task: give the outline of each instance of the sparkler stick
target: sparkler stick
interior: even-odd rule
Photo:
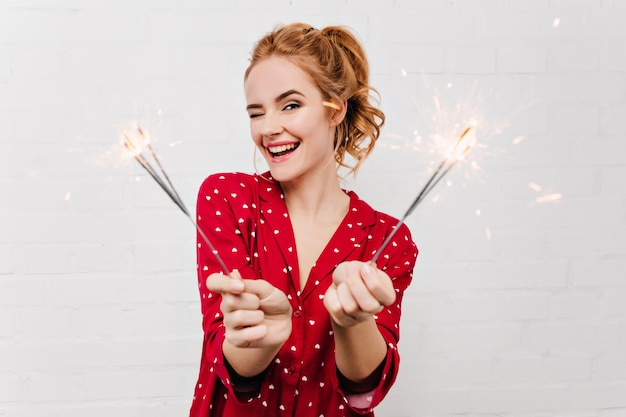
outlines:
[[[186,208],[182,202],[173,191],[169,188],[165,184],[158,174],[144,157],[132,143],[130,139],[127,135],[124,135],[125,139],[125,147],[132,153],[134,158],[150,175],[180,209],[186,214],[189,214]]]
[[[147,140],[142,129],[138,126],[137,128],[147,148],[157,164],[169,186],[169,187],[174,194],[178,200],[182,202],[182,200],[178,194],[173,184],[168,175],[164,169],[156,153],[153,149],[149,140]]]
[[[206,235],[193,218],[174,186],[161,163],[156,153],[145,136],[141,128],[137,127],[139,133],[143,141],[156,163],[163,177],[163,179],[144,156],[141,151],[129,137],[128,135],[124,134],[124,145],[134,158],[149,174],[161,188],[185,215],[194,226],[197,231],[209,248],[222,269],[226,275],[230,275],[230,271],[222,260],[217,251]]]
[[[412,213],[419,204],[452,168],[471,148],[471,144],[466,144],[462,149],[458,149],[462,142],[473,126],[471,124],[461,133],[454,146],[450,156],[444,158],[418,194],[407,210],[388,236],[385,239],[371,260],[370,264],[375,264],[378,258],[409,215]]]

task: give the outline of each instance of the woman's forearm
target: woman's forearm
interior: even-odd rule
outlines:
[[[379,377],[376,373],[387,354],[386,342],[380,333],[374,319],[372,319],[351,327],[342,327],[333,322],[336,365],[340,373],[351,382],[351,387],[358,387],[358,391],[366,391],[375,388],[379,382]]]

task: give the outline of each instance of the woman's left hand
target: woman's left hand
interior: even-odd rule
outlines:
[[[391,279],[387,274],[369,263],[357,261],[350,261],[339,264],[333,273],[333,282],[325,293],[324,304],[334,322],[338,325],[344,327],[351,327],[371,319],[373,315],[380,312],[384,306],[390,305],[395,301],[396,295]]]

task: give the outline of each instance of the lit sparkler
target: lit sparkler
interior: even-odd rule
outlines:
[[[374,264],[400,227],[419,204],[452,168],[459,160],[463,159],[473,145],[468,139],[468,134],[474,126],[473,122],[461,133],[456,142],[449,155],[444,158],[418,194],[417,196],[391,232],[385,239],[369,263]]]
[[[140,127],[136,127],[141,139],[139,144],[130,138],[128,134],[124,134],[124,146],[133,157],[148,173],[177,206],[186,216],[194,226],[215,257],[226,275],[231,275],[229,270],[219,255],[217,251],[206,235],[193,218],[183,201],[180,197],[173,184],[161,163],[148,138]],[[155,170],[148,160],[144,156],[142,152],[145,147],[156,163],[159,171]]]

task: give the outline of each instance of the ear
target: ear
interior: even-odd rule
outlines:
[[[335,127],[341,123],[345,117],[347,110],[347,101],[342,102],[339,104],[334,101],[323,101],[322,104],[327,107],[331,108],[334,110],[331,115],[330,124],[331,122],[331,127]]]

